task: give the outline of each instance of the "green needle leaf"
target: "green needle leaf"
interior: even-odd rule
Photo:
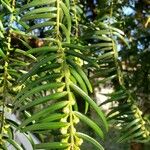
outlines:
[[[38,131],[43,130],[49,130],[58,129],[64,127],[68,125],[68,123],[60,122],[52,122],[48,123],[39,123],[27,126],[20,130],[24,132],[31,131],[40,130]]]
[[[20,107],[19,111],[20,109],[20,111],[31,108],[32,107],[36,105],[43,104],[48,101],[52,100],[56,100],[61,98],[67,95],[67,93],[68,92],[64,91],[60,93],[55,93],[50,95],[39,98],[33,101],[22,107]]]
[[[82,138],[87,141],[91,143],[96,146],[98,150],[104,150],[104,148],[98,143],[100,142],[98,142],[94,139],[91,137],[83,133],[77,132],[76,135],[81,138]]]
[[[79,119],[80,119],[92,128],[97,134],[99,136],[103,139],[104,139],[104,135],[102,131],[99,126],[95,123],[93,122],[95,121],[93,121],[84,115],[79,112],[74,111],[75,115],[79,117]]]
[[[82,98],[83,96],[83,99],[85,99],[97,113],[103,122],[104,124],[105,129],[106,127],[106,131],[108,131],[108,125],[105,117],[103,113],[99,107],[97,105],[84,91],[74,84],[72,83],[70,83],[71,88],[77,92]]]
[[[62,101],[60,102],[59,102],[48,107],[43,110],[40,111],[35,114],[34,114],[29,118],[27,119],[23,122],[22,123],[19,127],[18,129],[19,129],[25,126],[34,120],[36,120],[42,117],[42,116],[46,116],[47,114],[51,114],[50,113],[55,111],[56,110],[60,109],[64,107],[68,104],[68,101]]]
[[[21,146],[13,140],[9,138],[8,138],[5,140],[9,142],[7,143],[9,143],[17,150],[23,150],[23,148],[21,148]]]
[[[37,144],[35,145],[35,149],[44,149],[48,150],[53,149],[64,149],[68,147],[70,145],[68,143],[54,142],[52,143],[47,143]]]

